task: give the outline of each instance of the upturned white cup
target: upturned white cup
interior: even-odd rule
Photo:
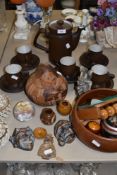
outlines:
[[[108,68],[106,66],[99,64],[95,64],[97,65],[92,66],[90,74],[91,73],[93,73],[97,75],[104,75],[108,73]]]
[[[59,65],[60,70],[64,76],[70,76],[74,74],[76,65],[76,61],[74,57],[70,56],[64,56],[66,57],[62,57],[60,60],[60,67]]]
[[[88,50],[94,53],[102,53],[102,51],[103,51],[101,46],[98,44],[94,44],[90,45],[88,49],[90,49]]]

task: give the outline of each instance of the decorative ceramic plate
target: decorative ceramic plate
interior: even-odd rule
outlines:
[[[77,16],[73,15],[69,15],[65,17],[65,20],[70,21],[72,24],[74,29],[77,25],[74,20],[75,20],[75,17]]]
[[[62,15],[66,16],[71,15],[76,15],[77,14],[77,10],[69,8],[67,8],[61,11]]]

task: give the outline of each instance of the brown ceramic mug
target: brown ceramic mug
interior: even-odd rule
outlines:
[[[108,81],[109,81],[112,77],[113,79],[112,74],[110,74],[107,67],[103,65],[99,64],[97,64],[93,66],[92,67],[90,72],[91,76],[92,84],[92,88],[106,87]]]
[[[72,76],[74,74],[76,66],[76,62],[74,58],[70,56],[64,56],[66,57],[62,57],[60,60],[60,63],[59,68],[61,72],[65,77],[70,76]]]
[[[16,52],[21,64],[22,66],[22,64],[26,64],[26,65],[30,63],[30,61],[32,54],[32,50],[30,45],[22,45],[18,47],[17,46]]]
[[[18,88],[20,85],[22,81],[22,67],[18,64],[7,64],[9,65],[5,66],[4,70],[5,74],[4,76],[5,78],[5,82],[4,83],[5,87],[10,89],[11,87],[11,89],[14,88]]]

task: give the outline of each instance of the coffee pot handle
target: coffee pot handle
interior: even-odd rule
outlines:
[[[39,43],[38,44],[37,40],[41,33],[42,35],[42,32],[45,36],[45,30],[43,29],[41,30],[40,28],[35,36],[34,40],[33,45],[38,48],[47,52],[49,52],[49,48],[47,48]]]
[[[108,73],[109,77],[112,79],[116,78],[115,77],[115,75],[109,72]]]

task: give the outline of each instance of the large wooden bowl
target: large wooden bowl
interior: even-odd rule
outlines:
[[[93,149],[105,152],[117,152],[117,138],[107,138],[100,135],[97,135],[92,132],[86,128],[83,124],[82,120],[79,119],[78,110],[78,106],[92,99],[99,99],[104,98],[108,96],[117,95],[117,90],[106,88],[101,88],[97,89],[91,90],[82,95],[77,99],[73,109],[71,120],[74,130],[77,136],[84,144]]]

